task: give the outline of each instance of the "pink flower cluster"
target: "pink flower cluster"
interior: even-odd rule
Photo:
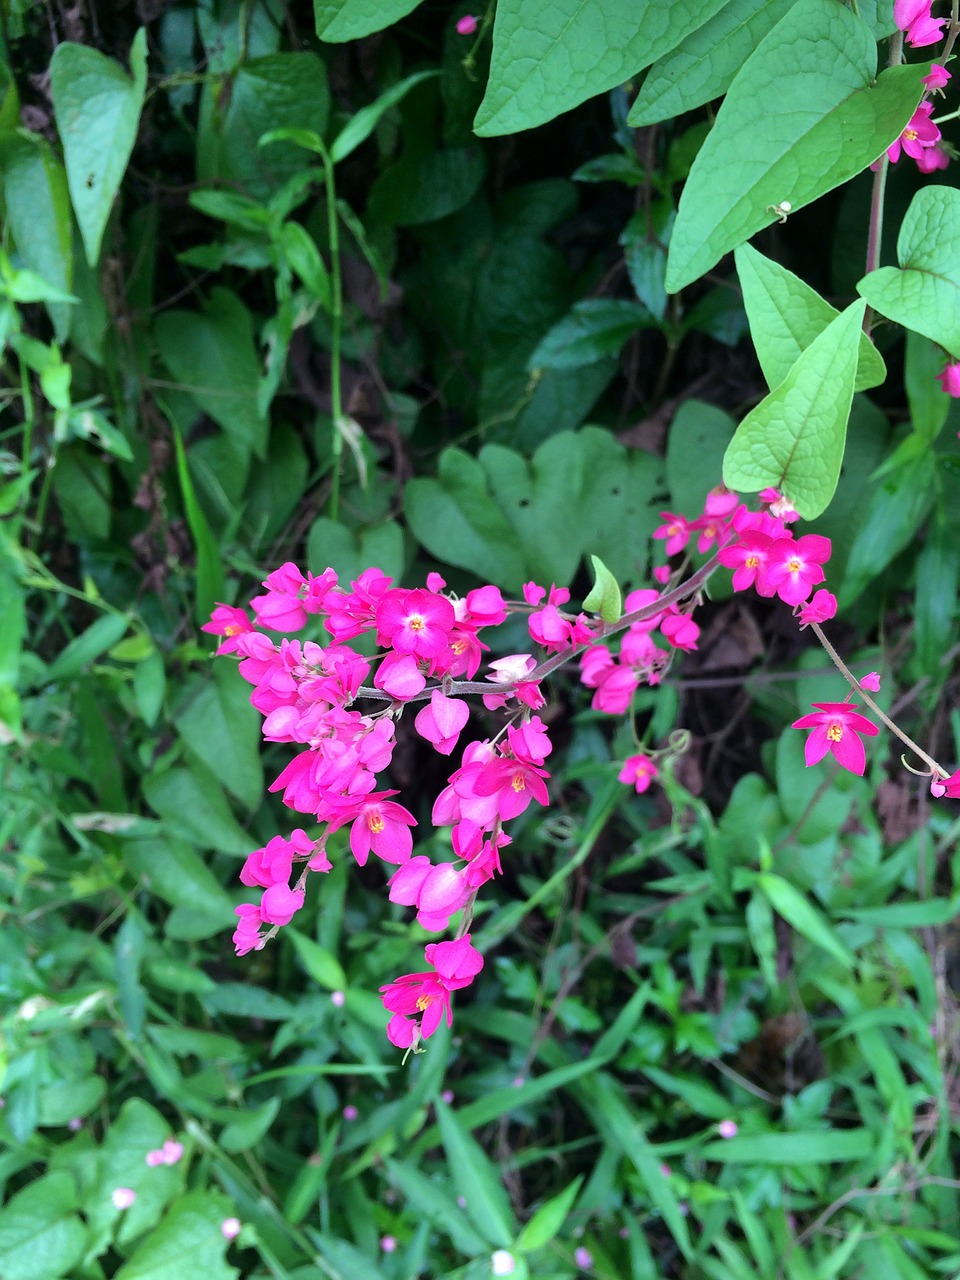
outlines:
[[[394,750],[396,719],[409,701],[429,699],[415,717],[415,730],[442,754],[451,756],[470,715],[467,704],[453,695],[455,680],[474,677],[485,649],[480,632],[505,621],[508,609],[497,587],[480,587],[460,599],[443,594],[444,580],[431,574],[426,589],[399,589],[377,568],[368,569],[346,591],[331,568],[318,577],[286,563],[263,582],[267,592],[251,601],[255,622],[242,610],[219,604],[205,630],[224,638],[217,652],[238,654],[240,675],[254,687],[250,701],[263,716],[264,739],[302,748],[271,785],[289,808],[312,817],[325,828],[316,838],[299,826],[287,838],[279,834],[248,856],[239,876],[246,886],[263,890],[259,901],[240,905],[234,942],[238,955],[257,949],[304,906],[308,872],[328,872],[327,838],[342,828],[348,829],[350,850],[361,867],[371,854],[397,869],[389,881],[390,900],[416,908],[418,921],[431,932],[446,930],[455,914],[471,907],[478,890],[501,870],[500,851],[511,842],[502,825],[534,803],[548,804],[545,761],[551,749],[545,723],[532,711],[543,705],[534,658],[526,653],[492,663],[488,708],[509,706],[515,718],[494,741],[470,742],[434,806],[433,823],[450,826],[454,861],[435,864],[425,855],[412,856],[414,816],[394,798],[396,790],[377,790],[377,777],[389,764]],[[450,1012],[450,992],[467,985],[483,963],[465,934],[453,942],[428,945],[425,956],[436,972],[406,975],[382,988],[392,1042],[407,1049],[430,1035]],[[558,611],[570,593],[529,583],[524,592],[531,637],[551,654],[594,637],[585,615],[570,621]],[[277,642],[259,628],[281,633],[299,629],[312,617],[322,620],[332,642],[283,638]],[[359,655],[348,642],[366,631],[383,651],[371,659]],[[360,697],[382,704],[366,715],[352,705]]]
[[[894,20],[897,27],[905,33],[906,42],[913,47],[923,47],[936,43],[941,37],[947,19],[935,19],[931,16],[932,0],[894,0]]]

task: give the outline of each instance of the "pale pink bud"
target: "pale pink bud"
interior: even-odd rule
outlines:
[[[574,1261],[577,1267],[582,1270],[587,1270],[593,1267],[593,1258],[589,1250],[582,1246],[576,1249],[574,1255]]]
[[[330,996],[331,1003],[338,1008],[343,1007],[345,1000],[345,994],[341,991],[333,991]]]
[[[397,1242],[396,1238],[390,1235],[384,1235],[380,1241],[380,1248],[385,1253],[392,1254],[397,1249]]]
[[[224,1220],[221,1225],[221,1233],[226,1240],[231,1241],[237,1237],[241,1230],[241,1223],[237,1218],[233,1217]]]
[[[111,1194],[111,1198],[114,1205],[117,1210],[125,1210],[131,1207],[136,1199],[136,1192],[132,1189],[124,1187],[118,1187],[113,1190]]]
[[[474,15],[468,14],[460,18],[456,24],[456,30],[459,35],[464,36],[471,35],[476,31],[478,24],[478,20]]]
[[[351,1122],[356,1120],[359,1114],[358,1109],[353,1104],[349,1104],[344,1107],[342,1113],[344,1120]]]
[[[494,1252],[491,1258],[491,1271],[493,1276],[504,1276],[511,1275],[515,1272],[516,1263],[513,1256],[509,1251],[502,1249]]]
[[[738,1126],[734,1120],[730,1119],[724,1119],[718,1125],[718,1132],[720,1137],[724,1139],[732,1139],[738,1134]]]

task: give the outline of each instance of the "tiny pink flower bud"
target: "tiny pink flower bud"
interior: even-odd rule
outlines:
[[[333,991],[330,996],[330,1000],[333,1005],[338,1008],[343,1007],[345,1000],[345,994],[341,991]]]
[[[148,1167],[156,1167],[164,1163],[163,1153],[161,1149],[156,1149],[148,1152],[145,1157],[145,1162]]]
[[[221,1225],[221,1233],[226,1240],[231,1241],[239,1235],[242,1225],[240,1221],[235,1217],[231,1217],[224,1220]]]
[[[441,1100],[447,1105],[451,1105],[454,1100],[454,1094],[452,1090],[444,1090],[441,1095]]]
[[[670,1177],[672,1173],[671,1167],[665,1163],[661,1163],[659,1167],[660,1172],[662,1176],[666,1177]]]
[[[509,1251],[502,1249],[494,1252],[491,1257],[491,1271],[494,1276],[504,1276],[511,1275],[515,1272],[516,1263],[513,1256]]]
[[[384,1235],[380,1241],[380,1248],[385,1253],[392,1254],[397,1248],[397,1242],[396,1238],[390,1235]]]
[[[79,1117],[73,1117],[68,1123],[68,1129],[72,1132],[77,1132],[83,1127],[83,1119]]]
[[[468,14],[460,18],[456,24],[456,30],[459,35],[464,36],[471,35],[476,31],[478,24],[478,20],[475,15]]]
[[[934,90],[942,89],[951,79],[951,73],[942,66],[934,62],[928,75],[922,79],[921,83]]]
[[[456,1202],[458,1206],[464,1210],[467,1206],[467,1201],[465,1197],[460,1194],[457,1198]]]
[[[593,1258],[589,1250],[581,1246],[576,1249],[574,1255],[574,1261],[577,1267],[582,1270],[587,1270],[593,1267]]]
[[[130,1188],[122,1187],[118,1187],[113,1190],[111,1194],[112,1201],[116,1209],[121,1210],[125,1210],[131,1207],[136,1199],[136,1192]]]
[[[960,361],[950,361],[936,377],[945,393],[955,398],[960,397]]]
[[[874,671],[867,674],[859,682],[862,689],[873,692],[879,691],[881,683],[881,678],[878,672]]]
[[[738,1132],[738,1127],[735,1121],[731,1119],[724,1119],[717,1126],[719,1136],[724,1139],[730,1139],[735,1137]]]
[[[358,1109],[353,1104],[349,1104],[344,1107],[342,1113],[344,1120],[351,1122],[357,1119],[359,1114]]]

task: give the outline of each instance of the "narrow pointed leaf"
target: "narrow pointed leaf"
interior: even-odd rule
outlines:
[[[780,217],[775,207],[788,200],[794,212],[866,168],[899,136],[919,103],[927,63],[893,68],[876,77],[877,47],[869,28],[837,0],[800,0],[768,34],[741,68],[691,169],[680,203],[668,255],[666,289],[675,293],[713,267],[722,256]]]
[[[488,87],[475,121],[475,131],[482,136],[498,135],[533,128],[628,79],[674,47],[683,38],[705,22],[722,6],[723,0],[601,0],[558,0],[546,5],[540,0],[499,0],[494,27],[492,57]]]
[[[807,284],[783,266],[765,257],[748,244],[736,249],[735,259],[752,338],[768,387],[775,388],[784,380],[802,352],[840,313]],[[882,358],[866,334],[861,334],[854,391],[860,391],[882,384],[886,375],[886,369]]]
[[[726,486],[744,492],[756,492],[768,486],[778,487],[787,496],[804,519],[811,519],[823,512],[833,496],[839,477],[852,398],[864,304],[855,302],[836,318],[802,353],[787,376],[740,424],[724,456],[723,475]]]
[[[90,267],[96,265],[105,228],[135,141],[146,88],[146,31],[141,28],[134,39],[130,55],[132,79],[116,61],[88,47],[64,41],[57,47],[49,68],[56,123],[63,145],[69,190]]]
[[[919,333],[942,346],[953,356],[960,357],[960,190],[941,186],[924,186],[914,197],[901,226],[897,248],[900,269],[887,266],[870,273],[857,286],[859,292],[875,310],[887,318]]]
[[[854,963],[852,956],[817,909],[788,881],[772,873],[763,873],[757,879],[757,888],[764,893],[773,907],[795,930],[814,944],[830,954],[847,968],[852,968]]]

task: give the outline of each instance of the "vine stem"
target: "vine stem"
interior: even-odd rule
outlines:
[[[613,624],[605,624],[591,639],[552,656],[541,663],[522,680],[522,684],[537,683],[558,668],[581,654],[597,641],[619,634],[637,622],[645,621],[656,616],[672,605],[682,601],[699,591],[720,564],[716,553],[687,580],[649,604],[624,615]],[[433,685],[398,704],[402,706],[429,700],[434,690],[441,687],[447,696],[464,696],[472,694],[509,694],[515,690],[515,682],[465,681],[445,680],[442,685]],[[361,686],[355,696],[390,702],[394,701],[391,695],[375,687]]]
[[[886,151],[884,151],[874,176],[868,232],[868,240],[865,273],[869,274],[879,266],[882,239],[884,204],[886,180],[890,162]],[[897,31],[891,38],[888,61],[890,67],[898,66],[902,62],[903,50],[903,32]],[[874,314],[872,308],[868,306],[864,314],[863,330],[869,336],[873,328]]]
[[[851,686],[891,732],[895,734],[906,746],[928,765],[933,775],[945,778],[949,776],[949,772],[896,725],[877,704],[847,667],[816,622],[810,625],[822,646],[837,668]]]

